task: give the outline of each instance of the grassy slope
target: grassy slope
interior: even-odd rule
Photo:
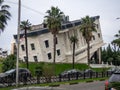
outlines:
[[[62,72],[66,70],[72,69],[72,64],[66,63],[56,63],[55,67],[56,69],[56,75],[57,75]],[[35,68],[38,67],[42,67],[48,65],[54,65],[51,63],[37,62],[39,63],[29,63],[29,69],[32,73],[32,75],[35,75]],[[84,70],[90,67],[87,66],[89,65],[84,64],[75,64],[75,69]],[[26,63],[20,63],[19,66],[20,67],[26,68]],[[103,69],[98,68],[94,68],[96,69],[92,69],[99,72],[103,71]],[[1,70],[2,64],[0,61],[0,72],[3,72]]]
[[[64,63],[58,63],[55,65],[56,71],[56,73],[57,75],[65,70],[73,69],[72,68],[72,64]],[[45,66],[48,65],[52,65],[52,63],[46,63],[48,64],[41,62],[37,63],[29,63],[29,68],[33,75],[35,74],[35,68],[41,66],[39,67],[43,67],[45,64]],[[85,64],[75,64],[75,69],[83,70],[88,68],[89,67]],[[20,66],[21,67],[26,67],[26,64],[25,63],[21,63]]]

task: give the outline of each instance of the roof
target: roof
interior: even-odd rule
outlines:
[[[64,30],[72,27],[77,26],[81,24],[81,20],[73,20],[75,21],[70,21],[63,24],[62,25],[61,29],[62,28],[61,30]],[[33,31],[27,33],[27,37],[35,36],[47,33],[50,31],[46,28],[42,28],[44,29],[41,29]],[[99,19],[101,17],[99,16],[90,17],[94,20]],[[14,35],[14,39],[17,39],[17,35]],[[24,34],[20,34],[20,39],[23,35]]]

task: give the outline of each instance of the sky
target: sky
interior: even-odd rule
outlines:
[[[120,30],[120,19],[115,19],[119,17],[120,17],[120,0],[21,0],[22,5],[21,10],[21,21],[26,20],[28,19],[31,23],[32,25],[36,25],[42,23],[45,15],[46,16],[47,15],[46,12],[48,10],[52,7],[50,6],[57,6],[60,10],[64,12],[64,14],[69,16],[70,21],[80,19],[86,16],[87,15],[92,16],[90,17],[99,15],[100,17],[100,21],[101,29],[103,37],[103,39],[105,43],[110,43],[114,38],[115,40],[114,35],[118,33],[118,30]],[[18,14],[18,0],[5,0],[4,4],[6,4],[10,6],[11,7],[9,10],[12,15],[11,19],[12,20],[8,21],[8,24],[5,29],[3,33],[0,34],[0,48],[2,48],[6,50],[10,51],[11,45],[12,40],[13,42],[13,35],[17,34],[17,30]]]

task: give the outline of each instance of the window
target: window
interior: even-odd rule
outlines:
[[[49,43],[48,40],[45,40],[45,45],[47,49],[49,47]]]
[[[57,50],[57,54],[59,57],[60,53],[60,49]]]
[[[38,62],[38,60],[37,56],[33,56],[35,62]]]
[[[22,52],[23,51],[25,51],[25,49],[24,45],[21,45]]]
[[[93,36],[93,40],[95,40],[95,36]]]
[[[51,59],[52,58],[51,53],[48,53],[48,59]]]
[[[98,37],[100,38],[100,33],[98,33]]]
[[[35,47],[33,42],[31,45],[31,49],[34,50],[35,50]]]
[[[24,57],[24,61],[26,62],[27,61],[27,57],[25,55]]]
[[[99,25],[97,24],[96,26],[98,30],[99,26]]]

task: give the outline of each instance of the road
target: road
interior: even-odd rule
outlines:
[[[67,84],[63,85],[61,85],[58,87],[30,87],[18,89],[12,89],[15,90],[104,90],[104,82],[106,81],[93,81],[95,82],[86,83],[82,83],[71,85]]]
[[[60,88],[64,88],[66,90],[104,90],[104,82],[106,81],[93,81],[95,82],[85,83],[81,83],[73,85],[61,85]]]

